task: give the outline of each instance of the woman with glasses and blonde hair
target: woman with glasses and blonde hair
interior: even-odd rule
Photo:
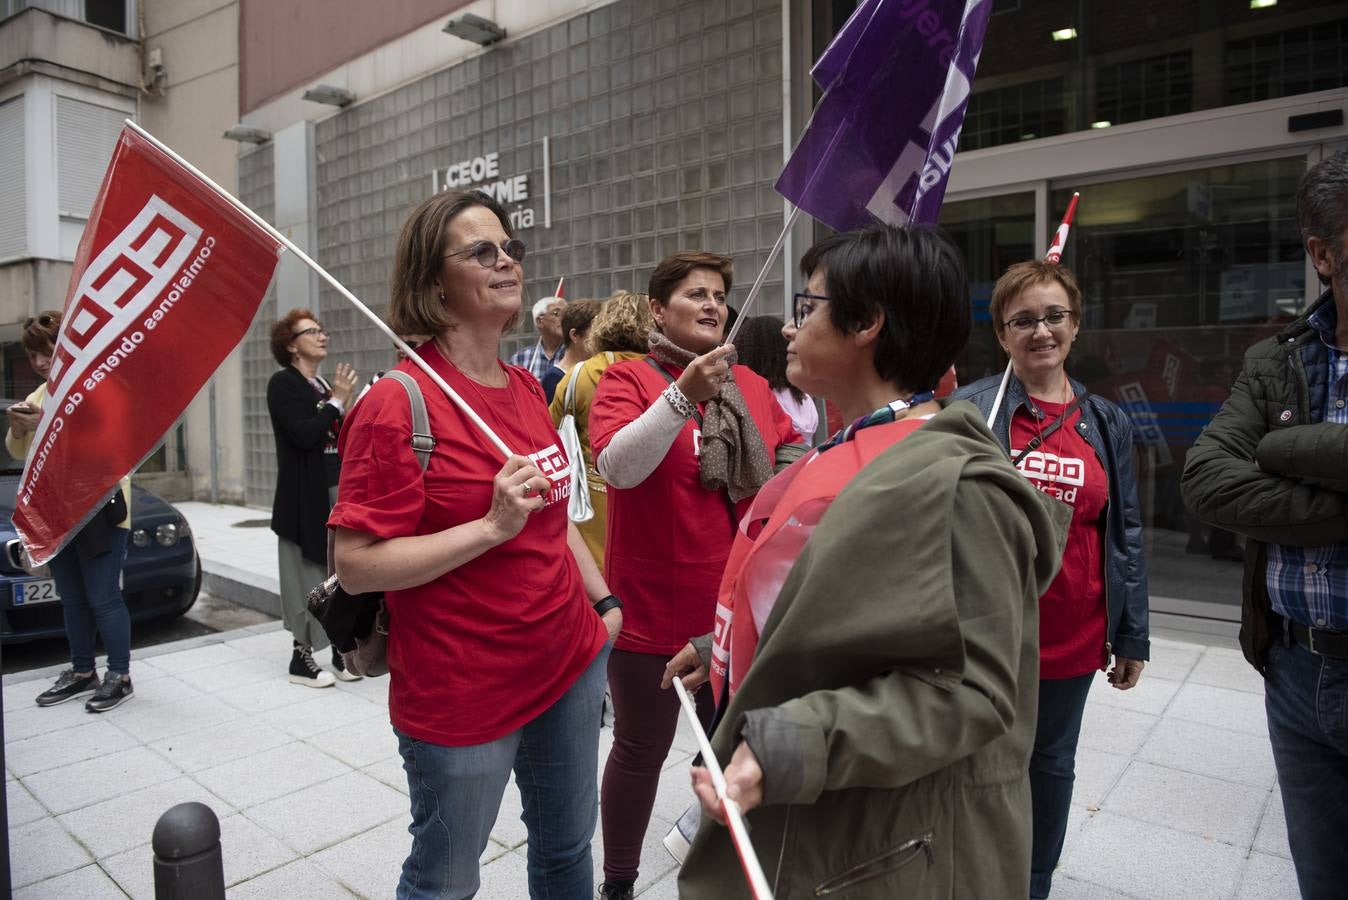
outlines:
[[[53,686],[36,697],[37,706],[52,706],[92,693],[85,710],[97,714],[114,708],[134,696],[129,670],[130,650],[130,616],[121,591],[120,578],[130,527],[130,479],[125,477],[108,502],[48,564],[62,605],[64,625],[70,650],[71,668],[61,672]],[[20,341],[41,384],[26,399],[7,408],[9,427],[5,440],[6,449],[15,460],[26,460],[41,419],[54,350],[59,336],[62,313],[49,310],[27,320]],[[101,639],[108,658],[105,676],[100,683],[94,666],[95,636]]]
[[[319,367],[328,354],[329,335],[309,309],[295,309],[282,316],[272,327],[269,345],[280,370],[271,377],[267,390],[267,404],[274,435],[278,463],[271,527],[278,539],[279,588],[283,623],[292,636],[292,655],[287,676],[291,683],[317,688],[332,687],[335,675],[320,668],[313,659],[313,650],[329,645],[325,632],[307,609],[307,593],[327,577],[327,551],[326,520],[335,500],[339,470],[337,443],[342,417],[353,396],[357,376],[350,364],[338,364],[332,384],[319,375]],[[360,677],[346,672],[335,646],[331,655],[333,670],[345,681]]]
[[[1073,516],[1060,572],[1040,601],[1040,673],[1038,721],[1030,769],[1034,822],[1030,897],[1047,897],[1063,844],[1074,780],[1075,754],[1086,700],[1096,671],[1108,669],[1108,684],[1121,691],[1135,687],[1149,654],[1148,588],[1133,459],[1133,430],[1128,417],[1116,404],[1088,392],[1064,370],[1081,323],[1081,291],[1069,269],[1047,261],[1033,260],[1012,265],[995,285],[989,308],[997,339],[1010,358],[1012,371],[1000,411],[989,425],[1016,465],[1035,487],[1073,507]],[[960,389],[954,396],[972,401],[987,417],[991,412],[1002,376],[991,376]]]
[[[396,368],[416,380],[424,399],[434,445],[424,469],[412,447],[413,420],[407,393],[393,378],[382,378],[353,410],[341,434],[341,492],[328,524],[336,529],[335,560],[340,583],[350,592],[384,592],[388,623],[389,712],[408,780],[412,843],[397,890],[397,898],[467,898],[479,890],[478,865],[512,771],[522,799],[530,896],[583,898],[594,891],[590,847],[597,815],[596,777],[601,704],[609,642],[621,627],[622,613],[567,515],[571,472],[537,380],[525,369],[498,360],[500,340],[519,321],[524,290],[524,249],[502,207],[486,193],[443,191],[413,209],[398,238],[391,285],[390,324],[394,331],[432,335],[416,352],[514,452],[504,463],[499,451],[421,368],[406,360]]]

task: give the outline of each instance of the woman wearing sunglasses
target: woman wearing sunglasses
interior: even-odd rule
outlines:
[[[607,669],[615,712],[614,743],[605,768],[602,792],[605,898],[631,898],[660,775],[679,720],[678,701],[659,686],[666,661],[692,637],[712,630],[717,585],[728,554],[738,515],[772,473],[782,447],[797,440],[791,423],[763,378],[745,366],[732,364],[733,347],[720,346],[727,317],[726,295],[731,285],[731,260],[717,254],[687,251],[668,256],[655,268],[649,283],[649,304],[654,323],[647,358],[616,363],[600,379],[589,417],[589,434],[599,473],[609,487],[605,570],[611,584],[630,603],[623,633],[615,647]],[[711,698],[703,691],[699,700],[705,726],[712,716]]]
[[[522,315],[524,243],[514,237],[507,214],[493,198],[479,192],[442,192],[413,209],[399,236],[391,285],[390,324],[395,332],[432,335],[416,352],[514,452],[504,463],[499,452],[428,376],[407,360],[397,366],[420,384],[435,444],[425,471],[414,453],[408,394],[394,379],[382,378],[353,410],[341,436],[341,491],[328,524],[337,529],[335,555],[340,581],[349,592],[385,591],[388,625],[389,709],[409,785],[412,844],[397,891],[398,898],[465,898],[479,890],[478,865],[512,771],[521,795],[527,837],[530,896],[580,898],[594,892],[590,847],[597,815],[596,762],[608,642],[622,626],[621,604],[609,591],[567,515],[570,470],[538,383],[527,370],[499,362],[499,343]]]
[[[989,308],[997,339],[1010,357],[1013,374],[992,429],[1017,466],[1036,488],[1072,506],[1073,516],[1061,570],[1039,602],[1040,672],[1038,723],[1030,766],[1034,821],[1030,898],[1047,897],[1063,845],[1073,788],[1075,755],[1086,700],[1096,671],[1108,669],[1108,682],[1118,691],[1135,687],[1149,655],[1147,575],[1133,462],[1133,430],[1127,415],[1114,403],[1092,394],[1065,373],[1065,364],[1081,324],[1081,291],[1068,268],[1034,259],[1011,266],[995,285]],[[957,391],[989,415],[1002,378],[994,375]]]
[[[320,668],[313,658],[313,651],[329,645],[325,632],[307,609],[307,592],[327,577],[327,540],[325,522],[335,500],[339,469],[337,442],[342,417],[352,397],[357,375],[349,364],[339,364],[331,384],[318,371],[328,352],[329,335],[307,308],[289,311],[271,327],[271,349],[280,369],[268,382],[267,402],[274,435],[278,465],[271,526],[278,539],[279,588],[283,623],[292,636],[292,655],[287,676],[290,683],[317,688],[332,687],[335,675]],[[355,680],[359,677],[346,672],[335,646],[330,657],[335,673],[344,680]]]
[[[970,404],[933,398],[933,390],[967,340],[970,326],[967,284],[959,250],[936,232],[878,225],[823,239],[805,254],[800,267],[808,283],[786,328],[789,380],[801,390],[836,402],[849,425],[762,488],[742,521],[722,586],[715,650],[706,663],[674,659],[671,676],[696,667],[699,681],[710,668],[719,703],[728,704],[712,741],[732,796],[747,813],[752,842],[777,897],[1024,897],[1028,885],[1030,809],[1026,770],[1033,734],[1036,665],[1035,603],[1058,563],[1067,513],[1019,477]],[[705,815],[679,876],[681,898],[747,897],[734,850],[706,769],[695,768],[693,783]]]

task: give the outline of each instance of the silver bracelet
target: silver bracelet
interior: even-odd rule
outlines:
[[[684,420],[696,415],[696,406],[686,397],[675,383],[671,383],[662,393],[663,397]]]

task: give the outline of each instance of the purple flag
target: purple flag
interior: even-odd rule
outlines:
[[[898,225],[935,223],[943,198],[993,0],[864,0],[811,71],[825,93],[775,186],[789,201],[835,229],[848,230],[879,220]]]

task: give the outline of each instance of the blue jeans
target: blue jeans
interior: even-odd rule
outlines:
[[[108,552],[82,562],[75,547],[69,544],[49,562],[49,566],[62,602],[65,628],[74,672],[86,672],[94,670],[95,636],[100,636],[108,656],[107,669],[120,675],[129,674],[130,639],[130,616],[120,589],[119,578],[127,549],[128,529],[113,528]]]
[[[1343,897],[1348,876],[1348,860],[1344,853],[1344,837],[1348,832],[1348,661],[1320,657],[1301,645],[1277,643],[1271,648],[1265,686],[1266,709],[1270,738],[1286,817],[1289,842],[1301,894],[1305,900]]]
[[[394,729],[410,787],[412,849],[404,863],[397,893],[399,900],[471,898],[480,886],[478,860],[486,846],[512,768],[522,799],[522,819],[528,831],[527,865],[530,897],[546,900],[591,900],[594,888],[590,845],[598,816],[597,765],[600,722],[609,644],[555,704],[517,731],[489,743],[463,747],[447,747],[416,740]]]
[[[1032,796],[1033,822],[1030,898],[1045,898],[1049,896],[1053,874],[1062,853],[1075,776],[1075,756],[1086,700],[1095,672],[1073,678],[1041,680],[1035,742],[1029,768]]]

